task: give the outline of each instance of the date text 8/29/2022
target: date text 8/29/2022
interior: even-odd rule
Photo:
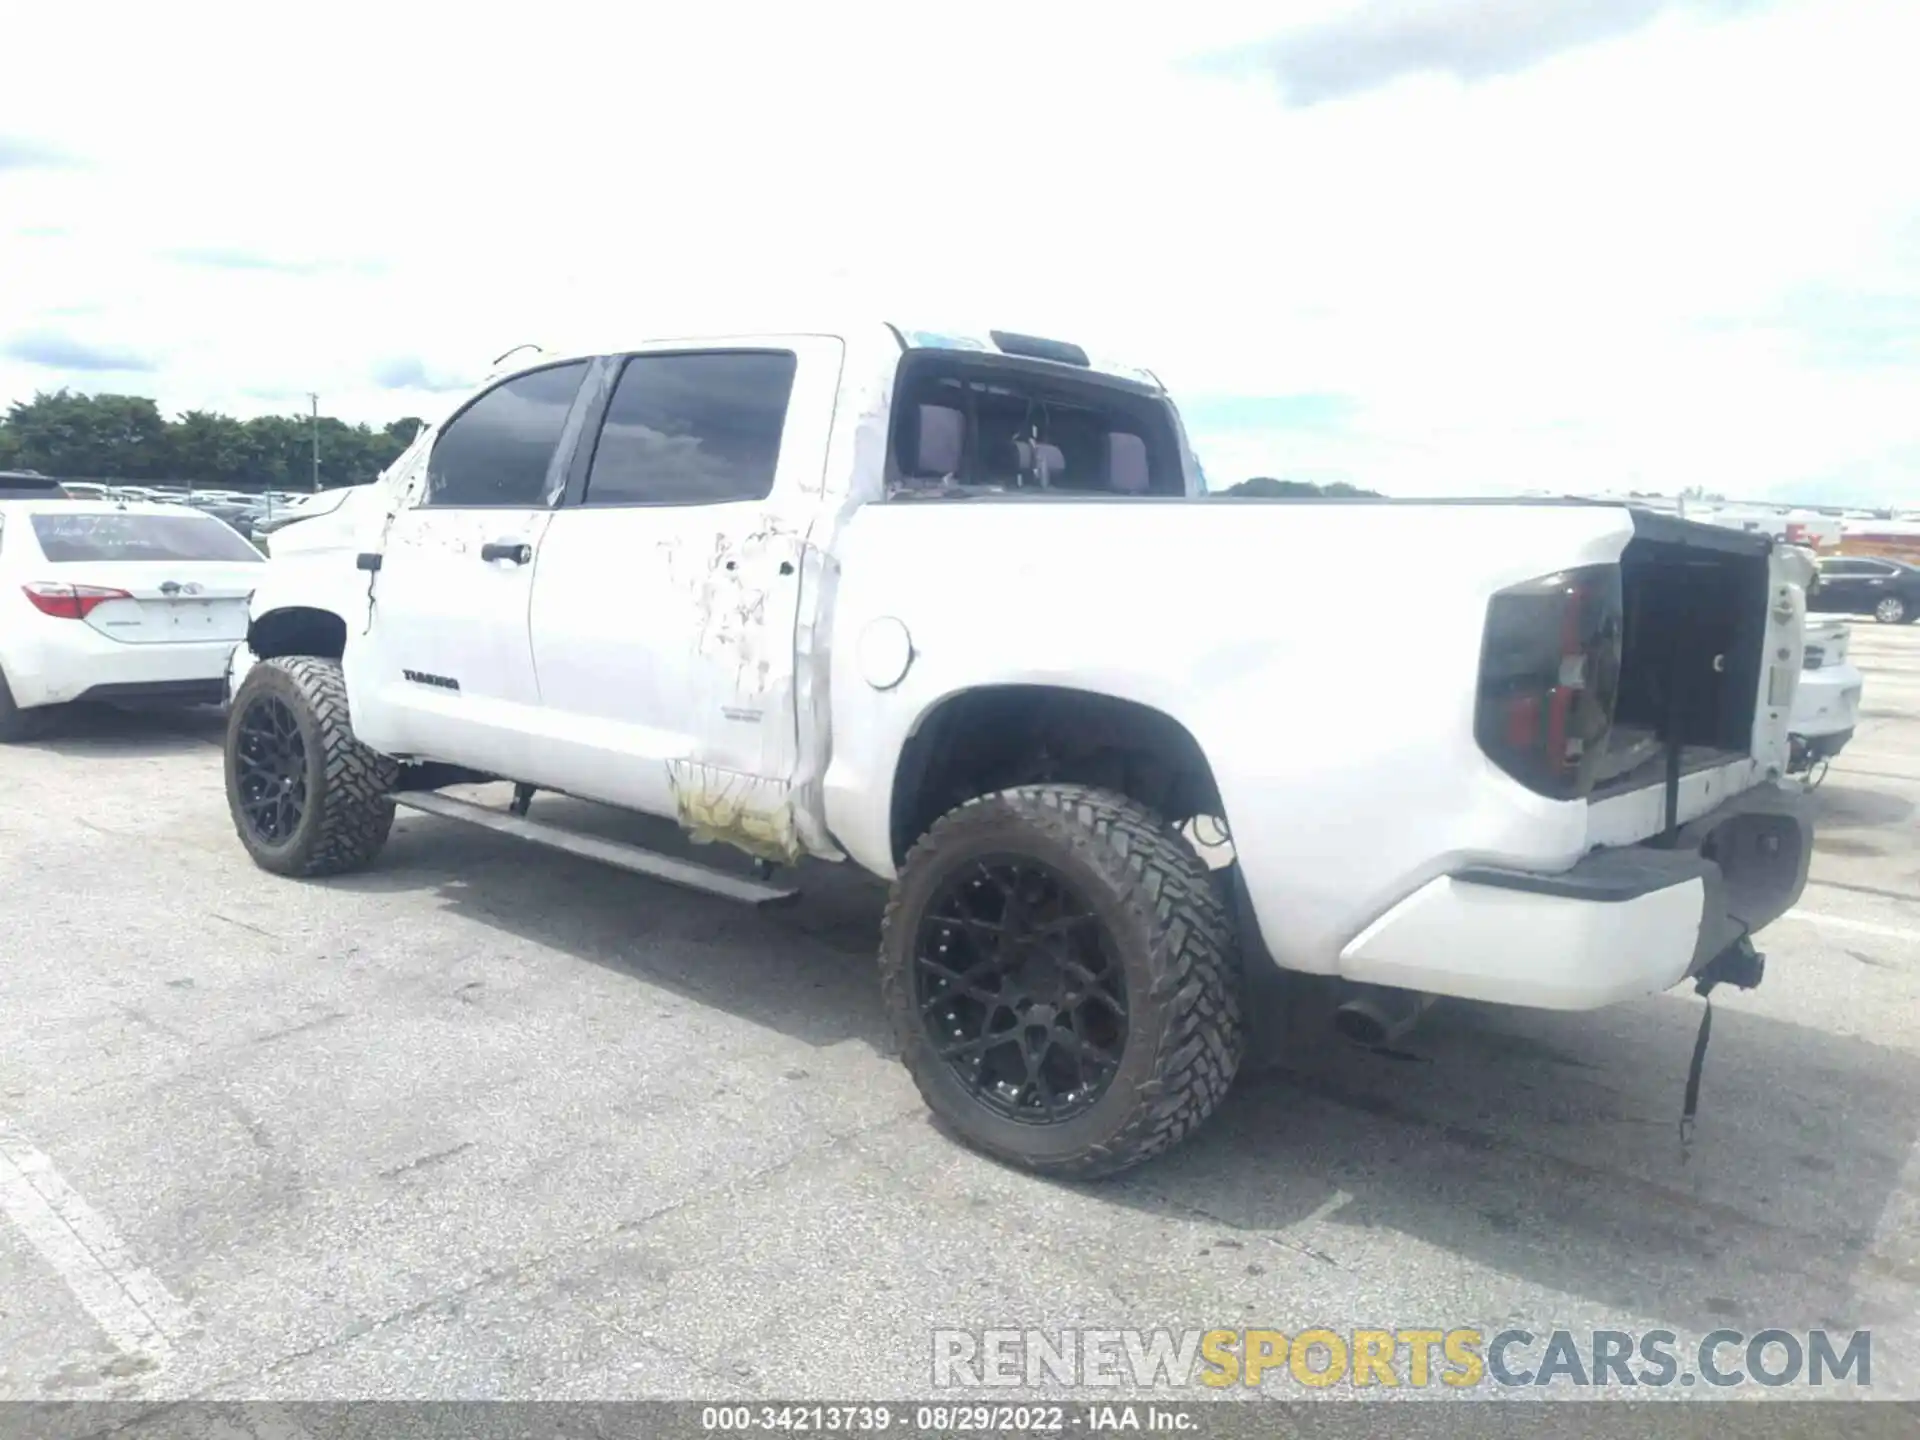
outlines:
[[[1198,1428],[1188,1408],[1157,1403],[1102,1403],[1081,1405],[940,1403],[912,1405],[806,1404],[706,1406],[701,1411],[701,1429],[714,1433],[780,1432],[901,1433],[1063,1433],[1075,1430],[1090,1433],[1141,1431],[1181,1434]]]

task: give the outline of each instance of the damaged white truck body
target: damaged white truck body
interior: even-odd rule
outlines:
[[[682,338],[532,364],[488,381],[361,494],[278,533],[234,670],[225,775],[237,832],[259,865],[282,874],[332,874],[373,860],[399,803],[481,823],[678,883],[761,904],[790,897],[784,869],[807,857],[855,863],[893,886],[880,943],[882,990],[907,1065],[936,1115],[971,1144],[1046,1173],[1103,1174],[1145,1159],[1191,1131],[1220,1101],[1242,1055],[1245,973],[1271,964],[1352,986],[1354,1034],[1378,1039],[1433,995],[1578,1011],[1697,982],[1757,983],[1761,965],[1747,937],[1793,905],[1804,885],[1812,837],[1798,790],[1781,784],[1801,655],[1806,561],[1763,538],[1595,503],[1317,502],[1206,497],[1176,409],[1152,375],[1094,362],[1075,346],[1014,335],[934,336],[878,324],[831,333]],[[660,816],[757,857],[751,875],[565,833],[528,812],[542,789]],[[475,778],[514,782],[510,807],[481,807],[437,792]],[[1195,822],[1230,833],[1233,863],[1212,871],[1186,840]],[[1420,586],[1360,584],[1353,555]]]

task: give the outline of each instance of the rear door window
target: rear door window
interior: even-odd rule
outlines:
[[[37,513],[31,516],[32,529],[45,558],[52,563],[99,562],[262,562],[261,554],[223,521],[197,515],[150,515],[119,512]]]
[[[795,355],[784,350],[637,355],[627,360],[612,395],[591,464],[583,502],[590,506],[646,504],[691,505],[757,500],[770,495],[798,361]]]

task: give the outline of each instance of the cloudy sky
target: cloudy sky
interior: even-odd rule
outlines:
[[[1153,367],[1177,393],[1215,484],[1257,473],[1362,483],[1402,495],[1701,485],[1733,495],[1920,506],[1920,11],[1913,0],[1313,0],[1125,6],[1057,0],[795,5],[543,4],[527,7],[182,4],[14,7],[0,112],[0,404],[55,386],[154,394],[165,409],[295,410],[316,390],[326,411],[368,421],[431,410],[505,348],[839,317],[1000,326],[1075,339]]]

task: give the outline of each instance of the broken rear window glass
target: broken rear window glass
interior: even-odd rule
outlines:
[[[1048,492],[1088,495],[1177,496],[1186,492],[1179,445],[1165,400],[1135,388],[944,356],[910,356],[894,411],[888,462],[889,493],[937,493],[949,489],[1003,493]]]

